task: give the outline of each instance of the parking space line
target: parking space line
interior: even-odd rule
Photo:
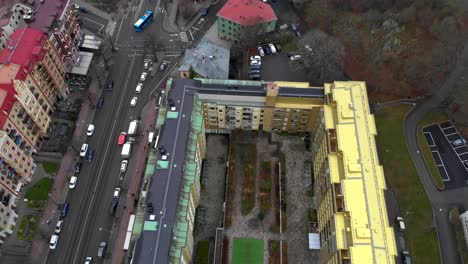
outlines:
[[[434,156],[434,161],[435,161],[437,166],[443,166],[443,162],[438,151],[436,150],[437,151],[432,151],[432,155],[435,156],[434,152],[435,154],[436,152],[438,159],[437,161],[435,158]]]
[[[428,132],[424,132],[424,134],[428,134],[430,137],[431,139],[431,143],[433,144],[428,144],[430,148],[431,147],[436,146],[435,143],[435,142],[432,136],[432,133]],[[429,143],[428,141],[427,143]]]
[[[449,136],[459,134],[455,132],[453,133],[447,134],[443,133],[447,136]]]
[[[441,127],[440,126],[440,123],[439,126],[441,128],[442,131],[446,129],[450,129],[454,127],[452,126],[443,128]]]
[[[444,133],[443,133],[445,137],[448,142],[449,145],[451,146],[455,153],[458,158],[462,164],[463,166],[463,162],[461,156],[460,158],[460,154],[457,153],[456,149],[461,147],[465,147],[467,145],[465,144],[463,145],[458,147],[454,147],[451,143],[452,141],[448,139],[448,136]],[[463,138],[460,135],[460,134],[456,128],[452,125],[453,126],[449,128],[453,128],[456,132],[457,135],[458,133],[459,138]],[[439,128],[441,128],[441,124],[439,124]],[[445,166],[444,169],[445,171]]]

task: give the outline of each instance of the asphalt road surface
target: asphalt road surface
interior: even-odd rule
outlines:
[[[148,55],[139,45],[148,33],[154,33],[164,43],[168,42],[170,34],[163,31],[155,21],[151,22],[142,33],[137,33],[133,28],[134,16],[138,16],[146,10],[152,10],[156,9],[156,3],[151,3],[144,1],[141,7],[135,5],[126,16],[116,22],[116,27],[113,36],[119,49],[114,55],[106,83],[111,80],[115,81],[113,92],[103,91],[104,104],[102,109],[97,109],[93,122],[96,127],[94,134],[85,140],[95,152],[93,162],[83,161],[83,167],[79,175],[76,188],[69,191],[67,200],[71,205],[61,233],[57,248],[50,251],[47,263],[83,263],[87,256],[91,256],[96,260],[99,243],[103,241],[108,241],[111,233],[117,231],[119,215],[122,210],[119,206],[115,218],[109,214],[109,210],[113,192],[119,182],[121,157],[121,147],[117,145],[117,138],[121,131],[127,131],[130,120],[137,119],[141,110],[148,101],[151,92],[164,76],[165,72],[157,72],[153,78],[150,74],[144,83],[143,91],[137,95],[135,89],[143,69],[144,60]],[[83,24],[90,25],[92,20],[102,25],[107,24],[106,20],[89,13],[82,16]],[[121,206],[126,195],[125,182],[130,179],[130,175],[125,175],[124,187],[121,193],[119,204]],[[138,96],[138,104],[134,107],[130,107],[130,101],[133,96]],[[136,162],[130,158],[129,165],[127,172],[131,171]],[[112,247],[107,247],[106,259],[110,259]],[[90,26],[90,30],[98,31],[102,26],[94,27]],[[174,66],[173,61],[168,68]],[[158,68],[158,63],[153,66]]]

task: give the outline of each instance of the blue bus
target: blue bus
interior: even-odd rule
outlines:
[[[141,32],[142,29],[147,26],[149,22],[153,19],[153,12],[151,11],[146,11],[146,12],[134,25],[134,27],[137,32]]]

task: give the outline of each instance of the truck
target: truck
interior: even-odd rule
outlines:
[[[135,120],[131,121],[129,126],[127,136],[129,141],[135,141],[135,138],[137,134],[138,128],[138,120]]]
[[[121,154],[124,159],[128,159],[130,156],[132,145],[132,143],[130,142],[128,142],[124,144],[122,148]]]

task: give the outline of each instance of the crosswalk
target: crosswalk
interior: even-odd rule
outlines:
[[[115,30],[117,23],[116,21],[108,21],[105,32],[109,37],[112,37],[115,31]]]

